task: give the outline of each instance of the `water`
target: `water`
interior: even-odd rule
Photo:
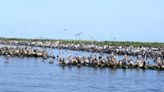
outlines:
[[[2,56],[0,56],[0,92],[30,92],[28,91],[35,92],[88,92],[127,92],[131,91],[138,92],[164,92],[164,71],[152,70],[133,69],[129,69],[125,70],[121,69],[99,68],[85,67],[77,68],[79,67],[65,67],[59,66],[57,61],[55,61],[55,64],[50,64],[46,61],[44,61],[40,58],[15,57],[11,57],[9,58]],[[92,53],[82,52],[76,52],[75,50],[74,54],[76,54],[80,55],[80,53],[86,54],[90,54]],[[54,53],[57,53],[57,50],[54,50]],[[63,50],[62,49],[63,55],[65,50]]]

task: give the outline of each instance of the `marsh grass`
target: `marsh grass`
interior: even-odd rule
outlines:
[[[109,45],[112,46],[128,46],[139,47],[143,46],[141,47],[153,47],[160,48],[164,48],[164,43],[154,42],[141,42],[125,41],[99,41],[83,40],[69,40],[53,39],[34,39],[18,38],[0,38],[0,40],[7,41],[23,41],[21,42],[26,41],[30,41],[28,42],[32,41],[35,42],[40,41],[44,43],[47,42],[53,43],[58,41],[59,42],[63,44],[73,43],[74,44],[95,44],[99,46]]]

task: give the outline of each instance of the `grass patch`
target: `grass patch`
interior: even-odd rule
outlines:
[[[0,40],[7,41],[23,41],[21,42],[26,41],[30,41],[28,42],[32,41],[35,42],[39,41],[44,42],[49,42],[53,43],[58,41],[63,44],[73,43],[74,44],[95,44],[101,46],[107,45],[114,46],[128,46],[141,47],[139,46],[146,47],[153,47],[160,48],[164,48],[164,43],[152,42],[140,42],[124,41],[97,41],[81,40],[68,40],[52,39],[34,39],[18,38],[0,38]]]

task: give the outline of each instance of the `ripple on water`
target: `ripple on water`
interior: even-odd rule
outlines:
[[[83,67],[80,68],[76,67],[65,67],[59,66],[57,62],[54,63],[56,64],[48,64],[48,62],[42,62],[42,59],[38,58],[26,58],[12,57],[8,59],[2,56],[0,56],[0,92],[30,92],[28,91],[37,92],[55,92],[53,91],[60,92],[113,92],[130,92],[128,91],[137,92],[164,92],[164,71],[151,70],[133,69],[126,69],[128,70],[120,69],[101,68]],[[4,63],[7,59],[10,63]]]

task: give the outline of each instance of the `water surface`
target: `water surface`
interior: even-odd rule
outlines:
[[[100,68],[84,67],[78,68],[80,67],[65,67],[59,66],[57,61],[55,61],[55,64],[49,64],[48,61],[44,61],[42,58],[38,58],[16,57],[8,57],[0,56],[0,91],[3,92],[30,92],[28,91],[35,92],[78,92],[127,92],[131,91],[136,92],[164,92],[164,71],[153,70],[131,69],[120,69]],[[90,54],[91,53],[83,52],[76,52],[75,50],[74,54],[77,55],[82,55],[79,53],[83,53],[85,55]],[[54,53],[57,53],[57,50],[54,50]],[[62,49],[63,54],[65,53],[64,49],[63,51]]]

